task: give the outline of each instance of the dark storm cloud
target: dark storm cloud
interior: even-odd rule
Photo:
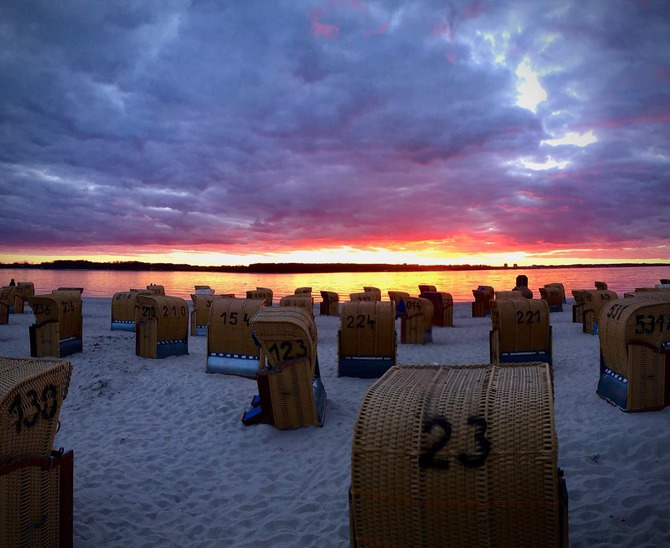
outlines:
[[[670,7],[663,1],[563,2],[413,2],[336,0],[304,2],[256,2],[13,2],[0,4],[0,191],[2,195],[0,231],[19,235],[20,245],[50,246],[160,244],[189,248],[211,244],[251,244],[250,253],[284,243],[316,241],[325,246],[368,244],[374,240],[447,240],[457,233],[512,242],[513,251],[545,244],[557,247],[661,245],[669,239]],[[517,103],[522,66],[530,67],[547,96],[530,109]],[[551,139],[593,133],[591,145],[557,144]]]

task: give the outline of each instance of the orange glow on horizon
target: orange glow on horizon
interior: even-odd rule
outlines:
[[[223,250],[218,246],[202,246],[191,249],[173,249],[166,246],[146,246],[129,251],[129,246],[104,246],[93,248],[85,247],[65,249],[33,248],[31,253],[27,254],[19,250],[0,252],[0,262],[37,264],[57,260],[87,260],[95,262],[116,262],[137,261],[149,263],[169,263],[205,266],[224,266],[247,265],[254,263],[367,263],[437,265],[471,265],[508,266],[548,265],[631,263],[666,263],[670,254],[670,247],[655,248],[623,247],[595,249],[583,248],[547,249],[543,244],[523,251],[513,245],[494,241],[484,242],[460,238],[449,241],[431,241],[392,243],[359,246],[347,245],[315,248],[306,246],[300,249],[276,249],[264,252],[251,252],[241,246]]]

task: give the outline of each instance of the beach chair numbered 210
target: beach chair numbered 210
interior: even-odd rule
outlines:
[[[321,426],[324,420],[327,396],[320,378],[317,353],[317,333],[314,318],[302,307],[263,307],[251,320],[253,335],[260,345],[265,359],[264,365],[256,377],[259,394],[253,398],[250,409],[243,414],[242,421],[247,425],[261,423],[271,424],[279,428],[297,428],[307,426]]]

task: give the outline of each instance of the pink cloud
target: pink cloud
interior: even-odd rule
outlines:
[[[334,39],[339,35],[340,29],[338,26],[323,23],[319,20],[326,10],[323,8],[319,8],[314,10],[313,10],[310,16],[312,33],[314,37],[320,37],[330,39]]]

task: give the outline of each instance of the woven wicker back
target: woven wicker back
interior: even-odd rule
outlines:
[[[563,300],[563,294],[560,288],[554,285],[550,286],[545,285],[543,288],[538,288],[542,299],[545,300],[550,307],[555,306],[562,306]]]
[[[320,304],[320,314],[323,315],[339,316],[339,296],[336,292],[326,291],[320,291],[322,297],[322,301]]]
[[[392,302],[370,301],[349,301],[342,304],[340,331],[340,356],[355,357],[367,357],[371,356],[388,357],[396,357],[395,316],[395,307]]]
[[[665,362],[664,345],[670,346],[670,302],[658,299],[635,298],[611,301],[604,305],[600,315],[599,330],[600,346],[603,358],[609,368],[629,379],[636,374],[635,365],[629,359],[629,344],[634,343],[647,348],[658,355],[661,364]],[[655,376],[659,384],[664,385],[664,367],[662,366]]]
[[[256,287],[256,290],[250,290],[246,292],[246,299],[265,299],[265,307],[271,307],[273,303],[273,290],[269,288]]]
[[[493,333],[497,332],[499,352],[539,351],[547,350],[550,336],[550,329],[549,308],[546,302],[540,299],[513,299],[491,301],[491,316]]]
[[[418,286],[420,294],[425,293],[432,293],[437,292],[436,286],[432,285],[425,284],[421,284]]]
[[[429,299],[418,297],[404,297],[399,308],[399,314],[401,317],[401,344],[422,344],[432,341],[431,329],[434,312],[434,307],[432,303]]]
[[[379,288],[371,286],[364,286],[363,290],[364,290],[365,293],[370,293],[374,294],[374,299],[371,300],[381,301],[381,291]]]
[[[314,305],[314,300],[310,293],[299,293],[301,294],[288,295],[281,298],[279,304],[280,307],[297,307],[305,310],[309,314],[313,317],[314,313],[313,307]]]
[[[265,299],[218,298],[212,302],[207,333],[207,339],[208,355],[214,352],[229,354],[239,354],[247,356],[259,356],[260,350],[253,340],[252,333],[251,320],[265,305]]]
[[[312,287],[299,287],[294,290],[294,294],[297,295],[304,294],[308,294],[310,297],[312,293]]]
[[[499,291],[495,292],[495,299],[499,301],[504,300],[525,299],[524,295],[519,291],[510,290],[512,291]]]
[[[350,301],[378,301],[376,293],[372,292],[359,292],[355,293],[350,293]]]
[[[422,292],[419,298],[424,298],[428,300],[432,303],[433,307],[432,325],[437,326],[453,326],[453,298],[451,294],[446,292]]]
[[[56,321],[58,325],[58,331],[59,339],[66,339],[70,337],[82,339],[82,302],[80,293],[73,291],[61,291],[63,292],[28,297],[29,302],[33,311],[35,318],[35,324],[38,328]]]
[[[164,296],[165,294],[165,289],[163,285],[153,284],[149,284],[146,289],[152,293],[152,294],[157,295]]]
[[[69,362],[61,360],[37,360],[0,357],[0,466],[14,459],[27,456],[35,456],[48,457],[52,448],[58,425],[60,409],[68,391],[72,367]]]
[[[156,342],[187,339],[188,335],[189,313],[188,303],[180,297],[159,295],[139,295],[136,299],[136,324],[142,321],[149,320],[155,320],[157,328],[156,333],[157,338]]]
[[[584,332],[592,334],[595,332],[595,324],[599,321],[600,313],[605,305],[612,300],[617,300],[618,296],[614,291],[606,290],[589,290],[584,293],[583,316],[582,320]]]
[[[314,382],[317,362],[317,332],[313,316],[303,309],[296,307],[284,307],[270,308],[266,307],[261,309],[251,321],[254,335],[262,347],[262,352],[266,356],[270,372],[264,372],[267,376],[270,402],[262,401],[261,405],[267,407],[268,402],[272,410],[272,424],[279,428],[296,428],[311,425],[317,425],[320,421],[315,394]]]
[[[400,291],[394,291],[392,290],[387,292],[390,300],[397,305],[399,304],[402,299],[406,297],[410,297],[410,294],[406,292]]]
[[[395,366],[369,389],[360,407],[352,442],[350,523],[352,546],[468,547],[477,546],[561,546],[564,541],[559,507],[560,483],[557,461],[558,447],[554,422],[552,389],[549,366],[543,363],[466,366]]]
[[[151,295],[151,291],[130,291],[126,292],[118,292],[113,295],[111,305],[111,316],[112,322],[135,322],[135,308],[137,296],[142,294],[147,295]]]
[[[224,296],[219,296],[212,294],[199,294],[191,294],[191,298],[193,303],[193,320],[194,325],[200,327],[208,325],[210,313],[210,309],[214,301],[220,298],[227,298]]]
[[[289,362],[296,359],[306,358],[314,369],[316,363],[317,341],[317,331],[313,316],[308,313],[304,308],[286,306],[273,308],[263,307],[251,320],[252,330],[267,357],[270,368],[281,368],[285,362]]]
[[[548,288],[554,288],[558,289],[561,295],[562,302],[566,297],[565,287],[564,289],[564,285],[565,284],[556,282],[554,283],[545,284],[544,288],[550,289]]]

